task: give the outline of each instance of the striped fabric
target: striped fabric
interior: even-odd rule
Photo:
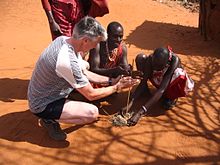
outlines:
[[[45,109],[48,104],[59,99],[67,97],[70,92],[75,88],[80,88],[88,84],[88,80],[84,74],[82,70],[84,63],[80,55],[75,53],[73,47],[66,42],[67,37],[61,36],[55,40],[47,47],[39,58],[37,62],[30,81],[28,89],[28,98],[30,110],[34,113],[40,113]]]

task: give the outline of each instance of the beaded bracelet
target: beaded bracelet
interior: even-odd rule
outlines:
[[[147,113],[148,110],[147,109],[145,106],[142,106],[142,110],[144,111],[144,114]]]

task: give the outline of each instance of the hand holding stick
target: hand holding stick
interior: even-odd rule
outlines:
[[[130,98],[131,88],[129,88],[127,100],[126,111],[126,115],[128,112],[129,107],[128,109],[128,107]],[[131,78],[133,74],[134,62],[134,58],[132,61],[131,74]]]

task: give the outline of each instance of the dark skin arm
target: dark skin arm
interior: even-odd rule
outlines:
[[[96,48],[91,50],[90,52],[90,56],[88,62],[89,60],[91,71],[96,73],[99,74],[107,76],[115,75],[113,76],[116,77],[120,75],[128,75],[128,71],[127,71],[129,66],[127,60],[127,49],[125,45],[123,45],[122,52],[122,57],[119,66],[112,68],[107,69],[105,68],[101,68],[100,65],[102,61],[101,62],[100,53],[100,44],[98,44]]]
[[[174,59],[171,64],[171,65],[165,74],[159,88],[156,91],[152,97],[148,100],[144,106],[144,108],[142,107],[138,112],[134,113],[134,115],[128,120],[128,124],[129,126],[133,126],[137,124],[138,120],[140,119],[143,114],[145,114],[147,109],[148,109],[159,100],[162,96],[164,92],[168,86],[174,72],[174,71],[178,66],[180,62],[178,57],[176,55]]]
[[[43,6],[45,10],[45,14],[46,13],[50,28],[51,32],[55,35],[62,35],[62,32],[59,25],[57,24],[54,18],[51,10],[51,6],[48,0],[41,0]]]
[[[150,94],[149,87],[148,89],[147,81],[150,75],[150,72],[149,65],[150,64],[146,63],[146,59],[145,58],[141,58],[143,59],[136,61],[136,65],[138,70],[137,71],[137,72],[141,73],[139,77],[140,81],[141,80],[140,84],[139,84],[134,92],[135,93],[132,93],[129,101],[130,101],[127,108],[127,105],[121,109],[120,113],[123,115],[126,113],[124,112],[128,112],[132,106],[135,101],[140,98],[140,96],[144,94],[145,93]],[[134,70],[132,73],[132,76],[134,76],[134,72],[135,72]]]
[[[149,91],[146,81],[147,83],[146,78],[145,78],[141,80],[140,84],[139,84],[134,92],[134,93],[131,94],[131,97],[127,108],[127,105],[121,109],[120,113],[121,115],[125,115],[125,113],[129,111],[131,108],[133,104],[136,100],[140,98],[140,96],[144,94],[146,92],[150,93],[149,92]]]
[[[60,28],[60,27],[56,21],[54,19],[51,11],[45,11],[47,16],[51,32],[55,35],[62,35],[63,32],[62,31]]]

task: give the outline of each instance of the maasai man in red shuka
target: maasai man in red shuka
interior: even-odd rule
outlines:
[[[149,108],[158,101],[162,96],[163,100],[163,107],[166,109],[170,109],[176,104],[177,98],[187,96],[188,92],[193,90],[194,84],[193,80],[188,76],[186,72],[181,65],[180,59],[177,55],[173,53],[171,48],[170,47],[166,48],[159,48],[155,49],[154,53],[148,56],[143,54],[137,55],[136,59],[136,63],[137,69],[143,73],[143,78],[138,86],[134,92],[131,96],[130,102],[127,109],[130,109],[133,103],[138,99],[143,96],[143,93],[150,92],[148,86],[147,81],[149,80],[157,89],[148,101],[141,107],[139,111],[134,112],[131,118],[127,122],[129,126],[133,126],[137,124],[138,121],[142,116],[147,114]],[[121,112],[123,112],[124,107]]]
[[[107,29],[108,37],[107,41],[101,42],[97,46],[96,48],[90,51],[90,56],[88,60],[88,61],[90,65],[90,70],[101,75],[104,75],[110,77],[115,78],[121,75],[128,75],[131,69],[129,63],[128,65],[127,56],[127,49],[126,44],[122,42],[124,31],[124,30],[121,24],[117,22],[112,22],[108,25]]]
[[[109,85],[112,85],[111,78],[116,78],[122,75],[129,75],[131,67],[128,63],[127,58],[127,48],[126,44],[122,41],[124,33],[124,30],[122,26],[119,22],[111,22],[107,27],[108,38],[107,41],[101,42],[98,44],[96,48],[90,51],[90,55],[88,61],[90,65],[90,70],[98,74],[110,77],[109,81]],[[94,87],[102,87],[102,84],[93,84]]]
[[[95,18],[96,17],[100,17],[108,13],[109,13],[108,5],[106,0],[41,0],[42,4],[47,16],[50,27],[52,38],[53,40],[61,35],[70,36],[72,35],[73,28],[77,22],[87,15]]]

